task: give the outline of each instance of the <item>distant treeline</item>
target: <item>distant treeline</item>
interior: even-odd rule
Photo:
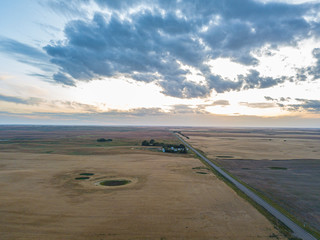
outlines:
[[[182,133],[180,132],[182,131],[174,131],[174,133],[176,133],[180,134],[180,135],[185,137],[185,138],[189,139],[190,138]]]
[[[96,140],[98,141],[96,142],[110,142],[113,140],[111,139],[100,138]]]

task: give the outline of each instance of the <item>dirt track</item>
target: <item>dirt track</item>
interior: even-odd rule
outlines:
[[[120,154],[104,156],[80,156],[20,153],[2,153],[0,155],[0,227],[1,239],[269,239],[272,234],[280,235],[267,220],[249,204],[238,196],[227,186],[206,170],[207,174],[198,174],[196,170],[191,168],[201,166],[200,160],[167,154],[148,153],[140,154]],[[130,178],[134,182],[124,186],[112,188],[95,187],[94,183],[102,179],[117,178]],[[96,174],[88,180],[74,180],[83,172],[91,172]]]

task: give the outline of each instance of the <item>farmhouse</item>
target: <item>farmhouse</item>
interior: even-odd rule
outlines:
[[[187,151],[188,149],[182,144],[178,145],[171,145],[163,146],[162,151],[163,152],[179,153],[187,153]]]

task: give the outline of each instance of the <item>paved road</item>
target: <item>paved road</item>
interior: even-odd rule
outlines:
[[[231,182],[239,189],[243,192],[253,200],[264,208],[275,217],[283,223],[293,231],[294,236],[295,236],[304,240],[318,240],[288,218],[257,195],[242,184],[230,176],[219,167],[213,163],[201,154],[196,150],[180,137],[179,136],[175,134],[177,138],[193,151],[202,159],[212,167],[218,172]]]

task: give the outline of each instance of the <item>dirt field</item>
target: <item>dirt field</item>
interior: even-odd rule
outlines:
[[[316,231],[320,232],[320,173],[320,129],[295,129],[291,130],[285,129],[191,129],[185,129],[182,133],[189,137],[188,142],[205,153],[211,159],[235,176],[266,196],[271,199],[294,216],[308,227]]]
[[[218,130],[212,129],[199,130],[195,131],[187,130],[182,132],[191,138],[188,140],[193,146],[198,148],[205,152],[209,158],[215,159],[218,158],[227,158],[263,160],[296,159],[319,159],[320,153],[320,130],[310,131],[297,130],[292,132],[281,130],[258,130],[252,129],[246,130],[230,129],[216,129]]]
[[[5,145],[7,150],[0,150],[0,233],[1,239],[127,239],[262,239],[283,238],[268,220],[248,203],[206,169],[198,168],[202,166],[200,161],[185,155],[153,152],[129,147],[112,148],[112,154],[89,155],[55,154],[47,154],[9,151],[9,145]],[[108,179],[126,179],[132,181],[127,185],[112,187],[100,186],[99,182]],[[87,180],[75,180],[83,173],[94,173]]]

